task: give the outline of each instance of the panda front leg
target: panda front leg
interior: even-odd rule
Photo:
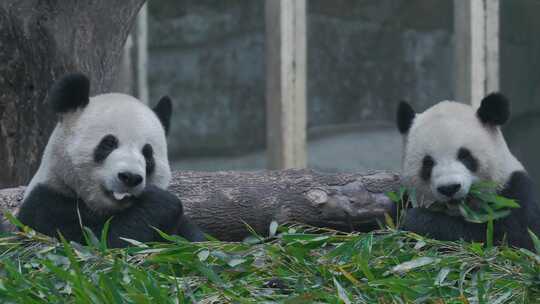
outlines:
[[[18,219],[24,224],[41,233],[54,237],[60,234],[69,241],[84,243],[84,237],[81,225],[87,227],[97,236],[101,236],[104,224],[111,217],[111,221],[108,234],[108,242],[110,247],[124,247],[129,244],[120,237],[132,239],[143,242],[157,241],[161,238],[151,226],[155,227],[167,233],[172,233],[176,224],[176,219],[182,215],[182,207],[180,202],[175,198],[165,195],[166,191],[156,189],[150,187],[134,202],[134,206],[114,214],[102,214],[93,212],[83,202],[71,197],[62,194],[45,185],[40,184],[35,187],[24,201],[18,213]]]
[[[149,242],[163,240],[153,227],[169,234],[178,234],[191,241],[204,241],[204,235],[201,230],[188,219],[183,213],[181,201],[171,193],[154,186],[147,186],[141,196],[135,199],[134,205],[127,209],[113,215],[99,215],[89,210],[83,202],[71,197],[62,194],[45,185],[39,184],[31,191],[21,206],[17,217],[24,224],[39,232],[56,238],[59,233],[68,240],[83,243],[84,239],[81,224],[91,229],[95,235],[100,236],[107,219],[111,218],[108,236],[109,247],[124,247],[129,244],[120,238],[133,239],[142,242]]]
[[[57,237],[59,232],[65,238],[70,241],[83,242],[84,240],[81,228],[81,222],[91,228],[99,226],[101,222],[94,216],[89,216],[85,204],[75,198],[62,194],[43,184],[38,184],[28,195],[20,207],[17,217],[19,221],[40,233],[53,237]]]
[[[499,234],[506,234],[509,244],[514,246],[526,248],[532,250],[534,246],[531,238],[528,232],[529,228],[535,235],[540,235],[540,204],[538,203],[537,196],[533,182],[525,171],[514,171],[511,175],[505,186],[501,192],[502,196],[515,200],[521,207],[511,211],[511,215],[501,220],[501,224],[495,227]]]
[[[462,239],[466,241],[472,241],[483,242],[486,238],[486,225],[467,222],[461,217],[447,215],[441,212],[432,211],[425,208],[412,208],[406,210],[405,220],[402,229],[416,233],[425,236],[440,240],[449,241],[456,241]]]
[[[133,239],[142,242],[158,241],[162,239],[154,228],[156,228],[168,234],[178,234],[190,241],[205,241],[203,232],[184,215],[181,201],[174,195],[167,191],[151,185],[148,185],[140,196],[134,199],[133,205],[128,209],[113,216],[110,225],[108,238],[110,247],[122,247],[128,244],[120,238]]]
[[[177,234],[192,242],[202,242],[207,240],[205,236],[203,231],[189,218],[184,214],[180,217],[177,228],[176,233]]]

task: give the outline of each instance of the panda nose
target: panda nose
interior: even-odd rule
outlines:
[[[450,198],[451,197],[452,197],[460,190],[461,186],[460,184],[448,184],[450,185],[439,186],[437,189],[437,191],[446,196]]]
[[[134,187],[138,185],[143,181],[143,177],[141,175],[132,173],[130,172],[119,172],[118,175],[119,180],[123,182],[126,186],[130,187]]]

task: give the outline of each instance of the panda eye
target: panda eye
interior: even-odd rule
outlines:
[[[99,163],[104,161],[112,151],[113,151],[118,147],[119,143],[118,139],[113,135],[109,134],[102,138],[102,139],[94,151],[94,160]]]
[[[420,175],[423,180],[428,181],[431,177],[432,170],[435,164],[435,162],[433,158],[429,155],[427,155],[423,158],[422,163],[422,165]]]
[[[155,163],[153,155],[153,149],[151,145],[149,144],[147,144],[143,147],[142,152],[143,156],[145,157],[146,165],[146,174],[149,175],[152,173],[153,173],[155,167]]]
[[[462,162],[465,167],[472,172],[476,172],[478,169],[478,162],[477,160],[468,149],[462,147],[458,150],[457,159],[461,162]]]

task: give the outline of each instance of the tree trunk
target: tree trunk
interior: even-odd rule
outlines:
[[[217,172],[213,173],[188,171],[174,172],[170,190],[182,199],[185,213],[207,233],[221,240],[234,241],[241,240],[250,234],[245,225],[251,226],[258,234],[267,235],[270,223],[275,219],[278,223],[295,222],[347,231],[354,230],[366,231],[377,227],[377,221],[384,220],[384,213],[393,214],[394,204],[386,197],[385,192],[399,189],[399,175],[387,172],[376,172],[365,174],[350,174],[346,173],[326,174],[308,170],[285,170],[279,171],[236,172]],[[23,187],[0,190],[0,205],[14,212],[22,197]]]
[[[56,120],[52,112],[44,102],[48,89],[54,80],[69,71],[80,71],[90,76],[93,94],[109,91],[114,81],[124,42],[139,10],[145,0],[97,0],[75,1],[9,0],[1,0],[0,5],[0,187],[26,184],[37,169],[43,149]]]

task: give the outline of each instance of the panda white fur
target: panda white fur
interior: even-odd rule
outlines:
[[[401,101],[397,113],[397,122],[398,128],[404,139],[404,149],[402,161],[402,173],[404,185],[415,190],[417,199],[421,207],[425,207],[434,202],[444,202],[450,210],[457,209],[457,202],[467,195],[472,184],[477,181],[493,181],[500,185],[500,195],[517,200],[520,205],[520,209],[513,209],[510,215],[495,222],[494,238],[499,242],[506,237],[509,244],[520,247],[532,248],[532,242],[527,231],[528,228],[540,236],[540,208],[530,179],[521,163],[512,155],[504,139],[500,128],[509,118],[509,102],[501,93],[494,93],[485,97],[477,110],[468,105],[451,101],[442,101],[420,114],[416,114],[408,103]],[[406,211],[403,229],[442,240],[486,241],[486,225],[467,222],[456,214],[437,212],[426,208],[413,208]]]
[[[162,98],[153,110],[133,97],[122,94],[104,94],[89,98],[89,81],[86,76],[76,73],[65,76],[55,83],[51,89],[48,100],[59,117],[59,121],[52,134],[44,151],[39,169],[26,189],[22,205],[18,214],[20,221],[38,231],[51,236],[61,233],[66,239],[83,242],[81,224],[91,229],[96,235],[100,235],[105,222],[111,218],[109,233],[109,246],[116,247],[128,245],[120,237],[146,242],[161,240],[154,227],[168,233],[177,233],[193,241],[204,240],[203,233],[183,215],[181,202],[172,194],[166,191],[171,175],[167,153],[166,133],[169,126],[172,107],[169,97]]]

